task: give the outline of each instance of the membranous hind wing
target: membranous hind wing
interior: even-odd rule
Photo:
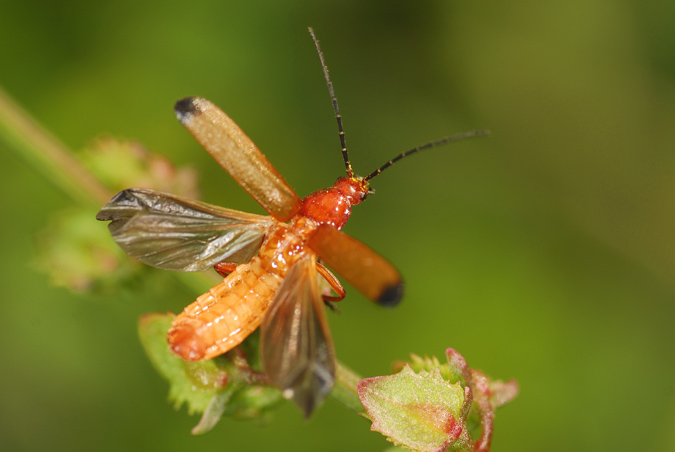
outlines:
[[[258,251],[267,231],[276,221],[271,218],[228,209],[151,190],[135,188],[125,190],[119,193],[101,209],[96,218],[101,221],[111,221],[109,228],[113,238],[126,253],[146,264],[168,270],[185,271],[203,271],[222,261],[232,262],[237,264],[249,261]]]
[[[262,366],[271,383],[282,390],[284,397],[291,399],[301,408],[307,418],[332,389],[335,376],[335,364],[333,347],[325,312],[325,306],[319,291],[314,253],[308,252],[291,267],[263,319],[261,326],[261,338],[260,345]]]

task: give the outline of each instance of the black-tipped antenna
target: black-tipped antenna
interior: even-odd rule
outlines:
[[[337,121],[343,159],[345,163],[347,174],[350,178],[354,176],[353,170],[348,156],[342,122],[341,116],[339,112],[338,102],[334,93],[333,85],[330,79],[329,74],[319,42],[312,28],[310,26],[308,29],[314,43],[319,56],[326,82],[328,87],[334,110],[336,119]]]
[[[475,130],[473,131],[466,132],[443,138],[439,140],[422,145],[400,154],[383,165],[364,178],[367,182],[395,163],[405,157],[430,148],[455,142],[460,140],[473,137],[489,135],[489,131],[485,130]]]

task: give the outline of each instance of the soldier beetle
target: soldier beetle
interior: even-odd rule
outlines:
[[[203,271],[213,267],[224,276],[224,280],[199,297],[176,317],[168,333],[168,341],[172,351],[185,360],[211,359],[234,348],[256,329],[261,328],[260,354],[263,369],[270,383],[281,389],[285,397],[294,401],[308,417],[333,387],[335,376],[335,355],[323,303],[343,299],[346,291],[324,263],[372,301],[385,306],[394,306],[401,300],[404,287],[400,274],[389,262],[365,245],[340,231],[350,216],[352,206],[360,203],[370,194],[369,181],[400,159],[424,149],[487,133],[483,131],[466,132],[420,146],[398,155],[365,177],[355,175],[348,157],[338,104],[319,43],[310,27],[310,32],[319,56],[337,120],[342,153],[347,174],[330,187],[300,198],[255,145],[229,117],[211,102],[199,97],[184,98],[175,104],[176,117],[211,155],[270,215],[264,216],[241,212],[142,188],[127,189],[119,193],[100,210],[96,219],[110,222],[109,228],[113,238],[126,253],[146,264],[164,269],[180,271]],[[317,277],[324,278],[337,296],[321,294]]]

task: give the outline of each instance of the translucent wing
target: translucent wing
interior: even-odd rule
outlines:
[[[386,306],[394,306],[401,300],[404,290],[404,285],[400,273],[384,258],[361,242],[327,224],[318,227],[309,237],[307,244],[325,263],[371,300]]]
[[[301,200],[263,154],[233,120],[212,103],[202,98],[192,97],[178,101],[174,108],[177,118],[222,167],[270,214],[281,221],[287,221],[299,210]]]
[[[314,254],[308,253],[291,267],[263,319],[261,327],[261,357],[263,368],[271,383],[280,388],[286,398],[291,399],[304,411],[306,418],[331,390],[334,382],[335,371],[334,352],[325,313],[325,307],[319,292]]]
[[[126,253],[146,264],[169,270],[190,271],[203,271],[224,260],[235,263],[247,262],[257,253],[266,232],[275,222],[273,218],[245,213],[150,190],[134,188],[120,192],[100,210],[96,218],[102,221],[111,221],[109,228],[113,238]]]

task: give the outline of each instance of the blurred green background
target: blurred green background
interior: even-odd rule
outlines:
[[[407,297],[397,310],[381,310],[352,290],[331,322],[339,358],[366,377],[389,373],[390,363],[411,353],[442,356],[446,346],[459,350],[472,365],[499,379],[517,378],[522,390],[516,401],[497,412],[493,451],[675,451],[675,4],[670,0],[608,2],[599,0],[486,2],[474,1],[195,1],[176,4],[154,1],[0,1],[0,86],[71,149],[80,150],[102,135],[136,139],[180,164],[194,165],[199,171],[203,200],[261,214],[261,209],[219,168],[174,119],[171,105],[182,96],[201,95],[221,106],[252,138],[301,196],[331,184],[343,171],[331,105],[307,26],[314,26],[323,47],[339,99],[353,165],[363,175],[399,152],[447,134],[487,127],[493,134],[407,159],[372,182],[378,193],[356,208],[346,231],[382,253],[400,268],[407,281]],[[171,276],[157,276],[159,284],[100,295],[74,293],[50,285],[46,276],[35,269],[38,232],[74,203],[0,141],[0,449],[4,451],[235,450],[383,450],[388,444],[362,420],[330,398],[308,422],[293,405],[284,404],[268,426],[226,419],[204,437],[189,434],[198,419],[166,403],[167,384],[153,371],[138,342],[135,323],[143,312],[179,310],[199,294],[179,286]],[[91,228],[106,228],[92,218]]]

